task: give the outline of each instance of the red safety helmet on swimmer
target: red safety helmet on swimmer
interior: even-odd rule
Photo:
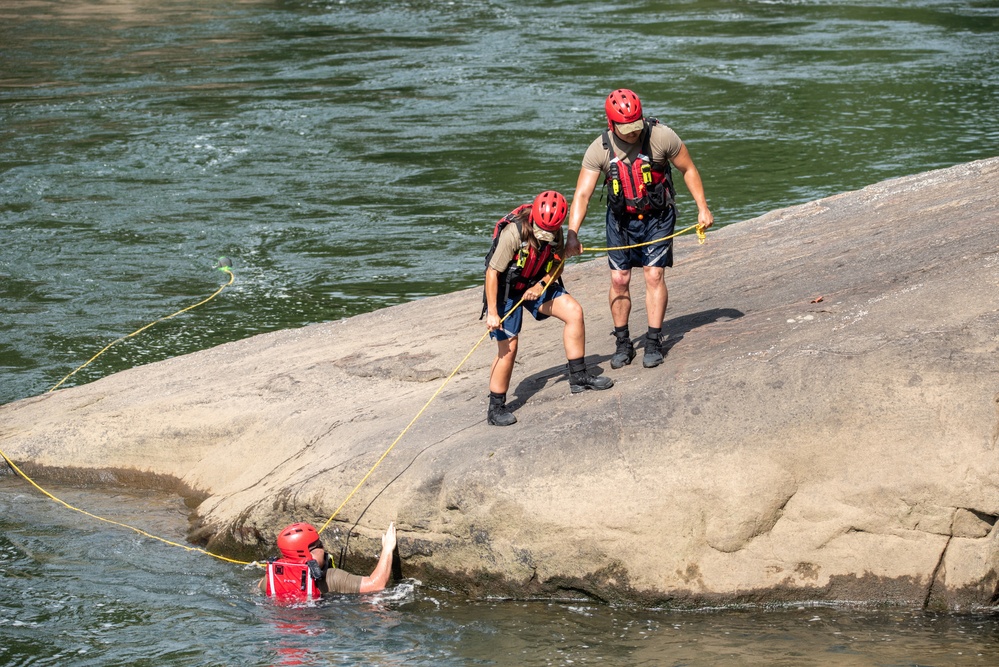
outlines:
[[[549,190],[538,195],[533,202],[530,215],[531,222],[543,230],[550,232],[556,231],[562,224],[567,216],[568,210],[566,199],[558,192]]]
[[[628,89],[618,89],[609,94],[605,102],[605,110],[608,120],[608,127],[612,129],[612,124],[623,124],[635,122],[643,118],[641,103],[639,97],[632,91]]]
[[[298,560],[303,563],[312,558],[310,549],[320,540],[319,534],[311,524],[305,523],[294,523],[282,530],[277,539],[277,545],[284,558]]]

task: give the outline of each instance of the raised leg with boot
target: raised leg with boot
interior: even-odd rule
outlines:
[[[570,390],[573,394],[582,392],[588,389],[603,390],[612,387],[614,383],[612,379],[602,376],[592,376],[588,373],[584,359],[573,359],[568,361]]]

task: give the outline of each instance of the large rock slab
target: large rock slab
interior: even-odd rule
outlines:
[[[683,604],[796,600],[865,600],[953,608],[995,604],[999,595],[999,334],[999,158],[885,182],[714,230],[703,247],[686,235],[677,241],[677,265],[668,274],[670,301],[665,327],[672,345],[665,365],[648,371],[638,363],[613,372],[605,259],[572,265],[566,283],[586,309],[589,360],[617,381],[610,391],[569,395],[558,322],[527,323],[510,396],[520,422],[505,430],[485,424],[486,382],[494,350],[478,317],[481,294],[477,289],[430,298],[337,322],[266,334],[0,407],[0,448],[40,478],[175,485],[198,502],[192,537],[232,555],[265,554],[280,526],[297,519],[322,524],[348,499],[325,534],[333,550],[347,545],[347,568],[363,570],[377,551],[377,537],[390,520],[398,523],[404,574],[474,595],[559,596],[583,594],[604,600]],[[632,330],[640,334],[644,317],[642,284],[636,277]]]

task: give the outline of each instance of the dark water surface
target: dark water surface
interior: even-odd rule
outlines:
[[[691,665],[826,666],[995,665],[999,659],[999,614],[935,614],[903,609],[881,609],[852,605],[693,610],[689,611],[611,607],[587,601],[472,601],[407,580],[375,596],[327,598],[315,606],[276,608],[253,589],[261,571],[227,564],[88,521],[39,495],[21,480],[0,480],[0,664],[5,665],[466,665],[645,665],[649,667]],[[187,525],[185,505],[177,498],[158,494],[52,489],[59,498],[113,520],[140,525],[168,539],[182,541]]]
[[[0,403],[43,393],[107,343],[209,295],[227,279],[211,268],[220,254],[232,257],[237,281],[212,302],[113,347],[66,385],[268,331],[330,320],[477,284],[493,221],[547,187],[571,194],[583,149],[603,126],[602,102],[611,88],[630,87],[686,141],[700,169],[719,225],[894,177],[999,154],[999,3],[943,0],[587,2],[499,1],[14,0],[0,7]],[[76,517],[7,477],[0,487],[0,664],[713,664],[916,665],[999,664],[996,615],[948,616],[847,606],[687,612],[606,608],[583,602],[549,603],[469,602],[410,583],[374,601],[335,600],[316,608],[278,611],[250,594],[254,574]],[[178,500],[79,493],[84,499],[180,537],[187,526]],[[601,245],[597,201],[583,230],[584,244]],[[690,198],[681,192],[681,225],[695,221]]]

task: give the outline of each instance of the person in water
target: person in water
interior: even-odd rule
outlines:
[[[652,369],[665,361],[662,328],[669,297],[663,269],[673,265],[672,239],[664,241],[674,233],[676,214],[671,164],[682,173],[684,182],[698,209],[698,227],[705,229],[713,225],[713,216],[707,204],[701,178],[686,146],[672,129],[652,118],[644,118],[639,97],[631,90],[617,89],[605,99],[607,129],[591,143],[584,154],[570,210],[566,246],[567,258],[583,252],[577,235],[586,215],[588,204],[602,173],[607,188],[606,237],[609,248],[650,243],[641,247],[608,251],[611,280],[609,300],[617,348],[610,361],[611,369],[617,369],[631,363],[635,353],[629,330],[629,318],[632,305],[630,287],[632,267],[642,267],[646,286],[646,310],[648,326],[644,346],[643,367]]]
[[[614,386],[610,378],[590,375],[585,364],[585,334],[583,310],[579,303],[567,292],[559,278],[562,270],[561,259],[564,249],[562,226],[568,212],[566,200],[559,192],[545,191],[538,195],[531,204],[524,204],[500,220],[494,235],[494,245],[487,258],[485,276],[485,309],[490,336],[498,343],[497,355],[492,365],[489,382],[489,404],[487,420],[490,425],[508,426],[518,421],[506,405],[506,398],[518,349],[518,340],[525,308],[538,321],[553,316],[564,322],[563,341],[568,362],[570,391],[575,394],[588,389],[603,390]]]
[[[294,523],[283,529],[278,535],[277,544],[281,557],[268,563],[266,573],[259,585],[266,595],[282,602],[295,602],[316,599],[325,593],[359,594],[377,592],[385,588],[391,574],[393,555],[396,545],[396,531],[392,522],[382,537],[382,548],[377,564],[369,576],[361,576],[349,573],[336,567],[327,553],[315,528],[309,523]]]

